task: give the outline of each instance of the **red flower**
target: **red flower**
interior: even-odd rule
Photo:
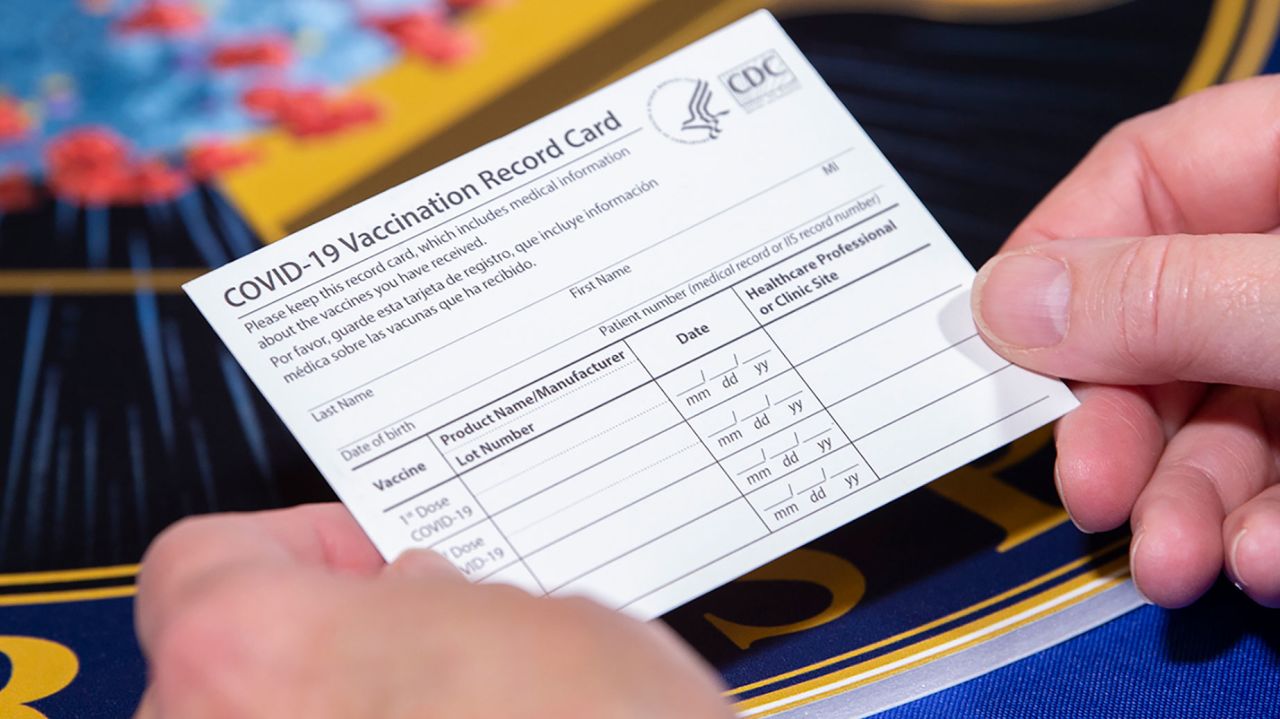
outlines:
[[[120,166],[106,166],[92,170],[84,169],[52,173],[49,178],[49,184],[55,194],[66,201],[87,206],[104,206],[128,201],[132,195],[132,178],[127,168]]]
[[[176,35],[189,34],[202,28],[205,20],[198,10],[185,3],[162,0],[152,0],[144,3],[134,11],[117,22],[115,26],[117,31],[128,34],[143,33],[152,33],[164,35]]]
[[[248,111],[274,119],[292,99],[306,92],[313,92],[319,95],[318,91],[311,91],[289,90],[273,86],[259,86],[248,90],[241,96],[241,105]]]
[[[107,128],[90,126],[69,131],[51,141],[45,148],[46,162],[49,172],[48,183],[55,194],[67,201],[83,205],[99,206],[123,202],[132,196],[133,183],[129,163],[129,147],[121,137]]]
[[[313,89],[292,90],[274,87],[261,87],[248,90],[241,100],[246,108],[276,123],[295,136],[304,137],[332,134],[354,126],[374,121],[381,115],[377,105],[371,101],[356,97],[338,97]]]
[[[107,128],[95,126],[88,126],[68,131],[49,142],[45,150],[47,164],[52,174],[100,169],[116,166],[124,166],[129,150],[126,141],[113,131]]]
[[[256,160],[258,156],[253,150],[218,140],[194,144],[186,153],[186,163],[189,174],[198,181],[207,181],[225,171],[240,167]]]
[[[160,159],[135,161],[125,140],[109,129],[90,126],[69,131],[51,141],[46,148],[46,163],[48,167],[48,184],[54,193],[65,201],[88,206],[98,206],[169,201],[188,191],[191,185],[191,175]],[[205,165],[212,161],[205,158]]]
[[[292,60],[292,52],[290,46],[285,40],[278,38],[264,38],[260,39],[223,44],[213,51],[210,60],[212,66],[219,69],[225,69],[254,66],[281,67],[288,65]]]
[[[33,207],[37,200],[37,192],[32,182],[24,173],[14,171],[0,173],[0,212],[7,213],[19,212]]]
[[[0,144],[20,140],[26,136],[30,128],[30,120],[17,101],[11,98],[0,96]]]
[[[118,199],[125,201],[149,203],[169,201],[187,192],[190,187],[190,179],[185,173],[172,167],[162,160],[153,159],[144,161],[130,167],[130,185],[127,189],[127,195]]]
[[[471,54],[475,47],[475,41],[471,36],[449,24],[441,13],[430,11],[413,11],[406,13],[373,17],[367,20],[368,24],[384,33],[407,54],[438,63],[451,63]]]
[[[354,126],[374,121],[379,117],[378,107],[370,101],[355,97],[337,98],[307,96],[303,101],[289,104],[280,116],[279,121],[283,127],[296,136],[303,137],[333,134]]]

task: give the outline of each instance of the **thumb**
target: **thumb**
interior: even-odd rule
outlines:
[[[459,581],[465,578],[452,562],[437,552],[422,548],[412,548],[403,552],[392,562],[385,567],[383,576],[392,576],[439,581]]]
[[[977,328],[994,350],[1016,364],[1053,376],[1103,384],[1153,384],[1184,380],[1280,389],[1280,238],[1267,235],[1220,235],[1212,236],[1167,236],[1121,239],[1062,239],[996,256],[981,269],[975,281],[972,302]]]
[[[160,715],[156,706],[154,698],[154,692],[151,688],[147,688],[144,692],[136,709],[134,714],[133,719],[159,719]]]

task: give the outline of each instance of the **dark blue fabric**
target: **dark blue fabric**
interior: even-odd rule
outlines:
[[[877,719],[932,717],[997,719],[1014,718],[1139,717],[1149,719],[1223,719],[1229,717],[1280,718],[1280,611],[1258,607],[1227,583],[1220,583],[1206,598],[1186,609],[1172,611],[1146,606],[1070,641],[960,685],[878,715]]]

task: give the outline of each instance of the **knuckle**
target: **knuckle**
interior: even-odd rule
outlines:
[[[143,565],[169,564],[183,561],[189,554],[191,549],[202,545],[212,537],[216,538],[225,534],[229,529],[228,525],[234,522],[233,515],[211,514],[184,517],[162,530],[151,543],[143,557]]]
[[[185,517],[170,525],[159,533],[151,543],[144,555],[143,564],[153,564],[164,560],[187,544],[194,535],[199,533],[203,523],[203,519],[199,517]]]
[[[487,604],[500,607],[505,611],[518,612],[545,610],[547,606],[554,606],[558,600],[537,598],[517,586],[503,583],[479,584],[468,584],[461,585],[466,590],[464,594],[473,597]]]
[[[585,617],[597,620],[607,615],[600,604],[579,595],[554,599],[553,604],[559,612],[570,616]]]
[[[237,654],[235,632],[229,630],[225,607],[218,597],[201,597],[193,600],[180,612],[173,616],[155,642],[152,652],[151,665],[153,679],[158,686],[178,689],[185,700],[197,702],[213,707],[222,704],[224,693],[221,689],[228,680],[227,673],[240,665],[232,658]]]
[[[207,519],[200,517],[187,517],[172,524],[158,534],[152,541],[142,557],[138,578],[139,601],[144,603],[148,601],[157,584],[164,584],[166,580],[188,569],[188,564],[186,560],[190,553],[190,548],[204,535]]]
[[[1274,489],[1269,491],[1260,491],[1238,507],[1232,513],[1228,520],[1238,528],[1248,526],[1252,527],[1261,525],[1280,527],[1280,489]]]
[[[583,627],[586,634],[595,634],[625,632],[630,631],[635,623],[630,619],[611,611],[595,601],[582,597],[567,597],[555,601],[554,610],[555,616],[565,624]]]
[[[159,645],[161,655],[167,650],[180,660],[190,651],[197,651],[200,657],[225,655],[234,651],[244,635],[252,632],[252,625],[258,603],[255,597],[263,594],[262,589],[247,585],[246,578],[229,576],[205,584],[184,599],[180,608],[166,627],[162,641]]]
[[[168,619],[154,641],[149,660],[156,684],[176,690],[184,702],[212,710],[209,716],[256,716],[260,713],[251,703],[282,689],[276,681],[282,667],[296,668],[320,653],[315,650],[316,625],[305,611],[283,622],[280,607],[298,604],[306,594],[289,587],[288,580],[277,580],[278,586],[271,586],[271,579],[258,573],[234,573],[203,585],[199,591],[185,597],[180,609]]]
[[[1166,178],[1169,169],[1166,161],[1160,161],[1164,154],[1152,148],[1154,136],[1158,136],[1160,127],[1168,121],[1167,114],[1180,111],[1173,107],[1166,107],[1139,116],[1123,123],[1106,136],[1104,146],[1113,162],[1124,176],[1133,178],[1135,196],[1141,200],[1134,209],[1144,215],[1148,234],[1165,235],[1184,231],[1188,226],[1188,217],[1178,198],[1168,185]]]
[[[1144,126],[1150,122],[1150,117],[1160,110],[1156,110],[1130,117],[1116,124],[1103,134],[1097,143],[1098,147],[1113,147],[1130,143],[1134,137],[1141,136]]]
[[[566,597],[543,602],[542,612],[544,621],[544,627],[561,641],[569,642],[577,648],[577,652],[583,656],[595,656],[608,651],[611,640],[627,632],[627,621],[592,601],[581,597]]]
[[[1191,300],[1198,284],[1196,277],[1198,270],[1196,256],[1184,238],[1158,236],[1135,240],[1123,252],[1114,265],[1104,301],[1110,302],[1117,330],[1117,350],[1127,365],[1140,367],[1170,378],[1178,376],[1180,369],[1190,363],[1199,349],[1193,342],[1194,335],[1186,331],[1191,319],[1187,311],[1195,304]]]

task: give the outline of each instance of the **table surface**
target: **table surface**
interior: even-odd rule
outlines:
[[[1275,610],[1260,608],[1223,580],[1200,602],[1179,611],[1145,606],[1078,637],[970,681],[877,715],[878,719],[906,719],[910,717],[944,717],[996,719],[1033,716],[1049,718],[1084,717],[1145,717],[1151,719],[1220,719],[1226,717],[1280,717],[1280,625]]]

